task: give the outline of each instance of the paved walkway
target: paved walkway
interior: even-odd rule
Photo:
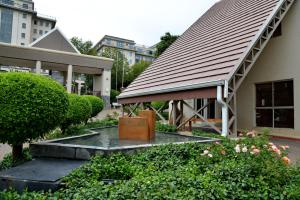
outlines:
[[[111,115],[114,116],[116,112],[120,117],[122,113],[121,114],[121,109],[110,109],[108,110],[104,110],[97,115],[94,119],[101,120],[105,119],[107,116],[107,115]]]

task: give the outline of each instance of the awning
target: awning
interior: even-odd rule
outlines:
[[[111,69],[113,63],[112,59],[100,57],[79,54],[77,53],[72,53],[61,51],[40,48],[34,47],[28,47],[8,44],[4,43],[0,43],[0,65],[28,67],[35,68],[37,61],[41,61],[42,65],[42,69],[62,71],[68,71],[68,65],[73,65],[73,72],[98,75],[102,74],[102,71],[106,69]]]

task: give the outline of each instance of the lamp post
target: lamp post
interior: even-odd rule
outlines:
[[[119,53],[117,50],[116,54],[117,52],[116,58],[117,56],[117,61],[116,65],[117,63],[116,68],[116,90],[118,90],[117,86],[118,74],[118,64],[119,66],[118,57],[118,53]]]

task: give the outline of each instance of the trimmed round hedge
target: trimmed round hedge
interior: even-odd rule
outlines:
[[[57,82],[49,78],[34,74],[24,73],[0,73],[0,142],[15,145],[22,145],[23,143],[39,137],[60,125],[61,121],[63,121],[68,109],[68,98],[64,88]]]
[[[69,106],[67,114],[65,119],[61,125],[61,128],[63,129],[63,133],[70,125],[74,125],[79,124],[83,122],[85,122],[90,118],[92,111],[92,106],[91,104],[85,97],[74,94],[69,94],[68,96],[69,102]]]
[[[87,95],[83,95],[85,96],[81,96],[87,99],[91,104],[92,106],[92,110],[91,117],[94,117],[103,110],[104,106],[104,103],[102,99],[96,96]]]

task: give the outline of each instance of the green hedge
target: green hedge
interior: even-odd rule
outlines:
[[[55,81],[49,78],[34,74],[24,73],[5,73],[0,75],[0,143],[7,143],[21,148],[21,144],[42,136],[59,125],[64,118],[68,107],[68,102],[67,95],[64,88]]]
[[[85,96],[81,96],[85,98],[91,103],[92,107],[91,117],[95,117],[96,116],[102,111],[104,107],[104,103],[102,99],[98,97],[89,95],[83,95]]]
[[[74,94],[69,94],[68,98],[69,100],[69,105],[67,114],[64,121],[61,123],[61,127],[64,133],[67,128],[71,125],[74,125],[79,124],[85,122],[90,118],[92,111],[92,106],[90,102],[84,97]]]
[[[111,156],[98,156],[92,159],[91,161],[75,171],[63,180],[66,184],[66,188],[60,190],[54,193],[35,193],[25,192],[21,194],[11,191],[0,193],[0,199],[84,199],[206,199],[295,199],[299,199],[300,193],[300,168],[288,165],[281,159],[286,155],[286,151],[279,147],[274,152],[274,145],[268,143],[267,139],[262,137],[256,137],[238,141],[224,140],[222,144],[218,143],[202,145],[198,144],[170,145],[151,148],[132,155],[115,154]],[[106,185],[100,180],[104,179],[112,179],[119,180],[114,183]],[[278,154],[278,149],[281,149],[281,155]]]

